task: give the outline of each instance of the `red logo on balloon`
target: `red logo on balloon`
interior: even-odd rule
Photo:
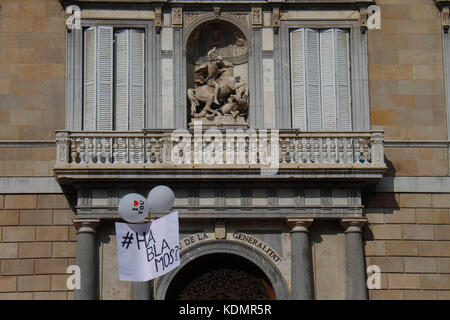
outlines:
[[[134,200],[134,206],[138,206],[139,202],[138,204],[138,201]]]

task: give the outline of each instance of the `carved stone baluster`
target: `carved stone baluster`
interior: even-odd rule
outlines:
[[[162,163],[161,158],[161,145],[162,139],[160,139],[156,138],[155,149],[155,163]]]
[[[367,140],[363,140],[363,157],[364,163],[367,163],[369,160],[369,144],[368,146],[369,142]]]
[[[336,161],[336,145],[334,137],[332,140],[331,138],[330,149],[331,149],[330,154],[330,162],[331,162],[335,163]]]
[[[286,139],[280,139],[281,141],[281,163],[286,163],[286,150],[287,148],[286,143]]]
[[[304,162],[308,163],[312,163],[312,159],[313,157],[311,153],[311,144],[309,139],[307,139],[306,142],[306,149],[305,147],[306,157],[305,155],[306,161]]]
[[[297,156],[296,163],[302,163],[303,161],[303,148],[302,139],[300,138],[298,138],[297,145]]]
[[[71,159],[71,163],[76,163],[77,161],[78,154],[77,149],[76,143],[75,139],[72,138],[71,140],[70,153]]]
[[[346,146],[347,150],[347,163],[353,163],[354,161],[354,153],[353,149],[352,140],[351,138],[347,138],[347,142]]]
[[[129,162],[131,163],[135,163],[135,154],[136,156],[135,149],[135,142],[133,138],[129,138],[129,153],[130,157]]]
[[[138,153],[139,163],[144,163],[144,144],[143,139],[145,138],[138,138],[137,141]]]
[[[105,158],[106,156],[105,162],[107,163],[111,163],[111,157],[112,153],[111,146],[111,138],[106,138],[105,141],[105,146],[104,144],[105,152]]]
[[[148,138],[144,138],[145,146],[145,163],[151,163],[151,150],[152,152],[151,140]]]
[[[187,164],[191,164],[192,162],[191,142],[191,138],[190,136],[186,136],[184,137],[183,138],[183,146],[185,155],[184,163]]]
[[[88,138],[88,163],[93,163],[94,153],[94,145],[92,139],[93,138]]]
[[[290,161],[288,162],[292,163],[295,163],[295,151],[294,138],[290,138],[290,142],[289,146],[290,152],[289,150],[290,157]]]
[[[253,131],[249,138],[249,163],[252,164],[256,164],[257,162],[257,144],[258,138],[256,132],[257,131]]]
[[[101,163],[102,161],[102,143],[101,138],[99,138],[97,139],[96,150],[96,161],[97,163]]]
[[[338,158],[337,162],[339,163],[343,163],[344,161],[344,144],[342,140],[342,138],[341,137],[338,141]]]
[[[361,147],[359,139],[355,139],[355,162],[360,162],[361,152],[360,147]]]
[[[116,139],[113,139],[112,152],[113,159],[112,160],[113,163],[118,163],[119,161],[119,149],[118,138],[114,138]]]
[[[126,163],[128,162],[128,158],[129,154],[127,138],[123,138],[122,140],[121,138],[121,145],[122,159],[122,163]]]
[[[328,147],[326,139],[322,139],[322,145],[321,162],[326,163],[328,160]]]

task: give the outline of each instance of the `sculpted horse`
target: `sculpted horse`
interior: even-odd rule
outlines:
[[[210,115],[214,116],[222,114],[218,110],[211,109],[214,97],[214,87],[207,84],[203,84],[193,89],[188,89],[187,94],[191,104],[191,116],[194,118],[201,118]],[[231,96],[235,93],[237,89],[246,85],[245,81],[237,81],[236,79],[229,70],[225,70],[219,77],[216,82],[219,84],[219,90],[217,96],[220,105],[222,105],[228,101]],[[201,112],[197,113],[197,107],[205,104]]]

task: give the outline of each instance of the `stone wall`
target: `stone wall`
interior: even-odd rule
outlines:
[[[5,299],[73,299],[73,291],[69,291],[66,286],[67,274],[65,274],[67,267],[75,264],[76,248],[76,232],[72,222],[72,212],[64,195],[15,195],[0,195],[0,300]]]
[[[450,194],[379,193],[369,196],[366,214],[369,224],[365,229],[365,250],[367,266],[372,265],[378,265],[381,269],[381,290],[370,290],[370,299],[450,299]]]
[[[55,136],[55,130],[64,129],[65,79],[65,21],[63,8],[58,0],[5,0],[1,2],[0,21],[0,140],[40,140],[53,141]],[[56,151],[43,149],[17,148],[0,153],[0,175],[4,176],[13,175],[51,175],[52,160]]]
[[[442,25],[439,10],[432,0],[380,0],[376,3],[381,7],[381,30],[368,30],[369,87],[370,85],[371,120],[372,128],[385,130],[385,140],[448,140],[447,131],[444,87]],[[390,174],[400,176],[439,176],[448,174],[448,148],[399,148],[395,146],[385,148],[386,159],[392,163],[393,169]]]

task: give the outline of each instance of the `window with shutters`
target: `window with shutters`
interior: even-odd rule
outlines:
[[[83,62],[83,130],[141,130],[144,126],[145,94],[145,30],[134,28],[115,28],[108,26],[92,26],[83,30]]]
[[[292,114],[292,127],[297,129],[313,131],[342,130],[352,130],[350,62],[350,30],[335,28],[324,29],[298,28],[290,31],[291,96]]]

